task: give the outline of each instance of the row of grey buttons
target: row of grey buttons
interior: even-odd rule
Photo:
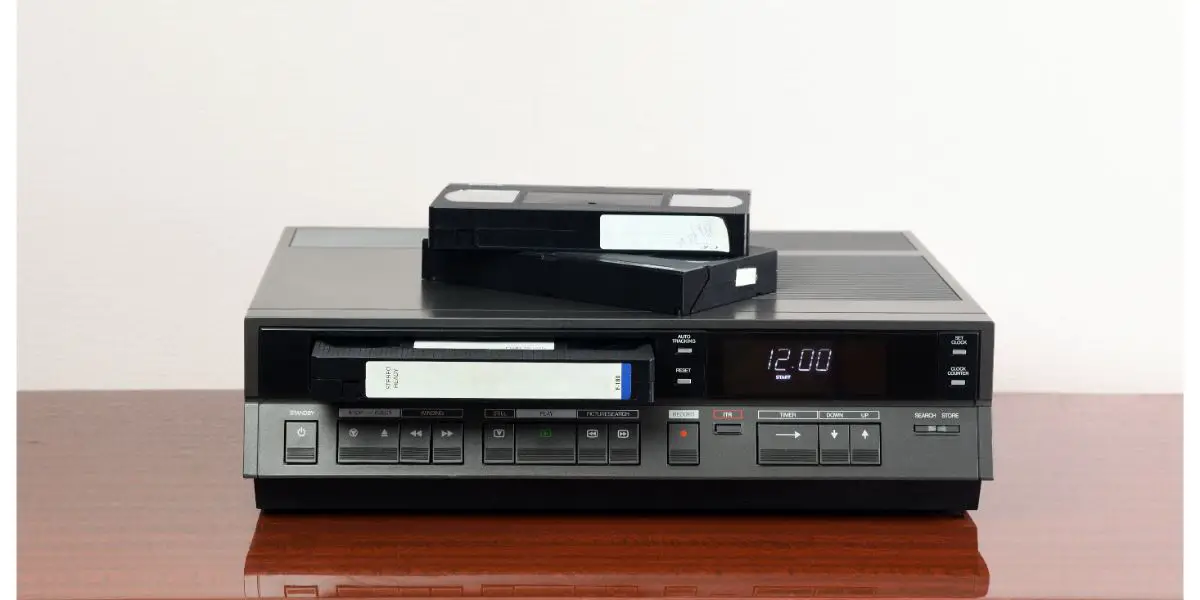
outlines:
[[[757,433],[758,465],[881,465],[880,424],[765,424],[759,423]]]
[[[491,423],[484,426],[484,464],[527,464],[636,465],[640,463],[639,425],[635,424],[559,423],[548,422],[544,423]]]

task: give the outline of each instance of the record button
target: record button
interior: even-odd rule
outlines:
[[[668,464],[673,466],[684,465],[698,465],[700,461],[699,450],[699,425],[695,423],[668,423],[669,432],[668,449]]]

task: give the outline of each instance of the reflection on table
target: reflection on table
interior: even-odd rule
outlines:
[[[973,598],[986,595],[989,573],[979,550],[976,525],[969,516],[805,517],[783,516],[509,516],[279,515],[261,514],[244,565],[247,598],[468,596],[829,597]]]

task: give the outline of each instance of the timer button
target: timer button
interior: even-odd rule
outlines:
[[[818,465],[818,426],[814,424],[770,424],[758,423],[757,428],[757,464],[762,465]]]

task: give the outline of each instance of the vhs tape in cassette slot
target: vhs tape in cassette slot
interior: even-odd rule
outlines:
[[[650,346],[642,343],[604,344],[557,340],[415,340],[391,340],[384,345],[367,345],[358,340],[319,340],[313,344],[310,368],[312,390],[329,390],[337,396],[328,400],[451,400],[614,401],[648,403],[653,401],[654,354]]]

